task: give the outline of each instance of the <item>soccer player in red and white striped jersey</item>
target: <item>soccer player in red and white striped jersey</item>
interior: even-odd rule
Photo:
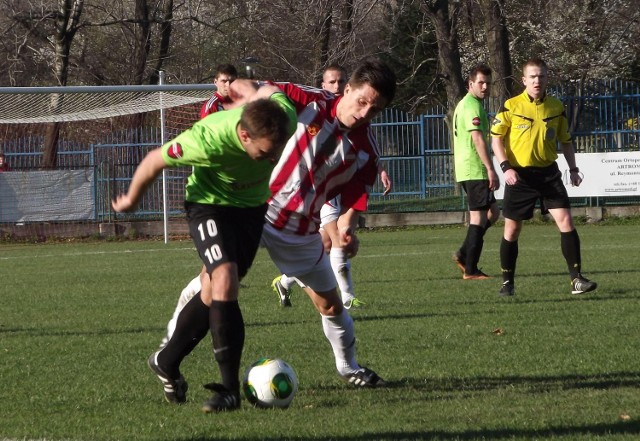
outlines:
[[[288,142],[271,176],[270,185],[272,195],[269,200],[262,242],[280,271],[300,280],[321,316],[323,331],[332,347],[338,372],[342,379],[356,386],[369,387],[384,387],[384,381],[372,370],[358,364],[355,357],[355,335],[353,322],[336,289],[336,280],[319,234],[320,208],[330,199],[340,196],[342,201],[341,214],[338,219],[341,245],[350,256],[357,254],[358,242],[355,231],[359,211],[366,210],[369,189],[374,183],[378,172],[376,143],[369,126],[371,120],[393,100],[396,86],[396,75],[384,64],[376,59],[364,62],[353,72],[341,98],[325,91],[285,83],[276,85],[285,92],[296,108],[298,115],[297,130]],[[254,99],[263,83],[246,80],[236,80],[231,85],[230,96],[234,103],[228,108],[243,104]],[[191,290],[186,289],[181,296],[199,290],[199,280],[193,279]],[[181,320],[190,320],[178,311]],[[197,296],[188,302],[200,301]]]
[[[366,209],[369,190],[374,184],[378,174],[376,142],[369,124],[394,98],[396,83],[395,74],[381,61],[372,59],[365,61],[354,70],[341,97],[319,90],[314,91],[288,83],[277,84],[292,101],[298,112],[298,124],[271,176],[270,186],[272,195],[269,201],[262,241],[280,272],[299,279],[321,316],[324,333],[332,347],[338,372],[342,378],[354,385],[374,387],[383,385],[384,381],[373,371],[358,364],[355,358],[355,336],[353,322],[344,306],[336,288],[336,280],[318,232],[320,221],[320,210],[327,201],[337,196],[341,197],[342,208],[338,223],[342,248],[352,257],[357,252],[358,242],[355,232],[358,214]],[[237,80],[231,86],[230,95],[236,105],[247,101],[260,88],[259,83]]]
[[[217,89],[213,94],[212,97],[203,104],[200,111],[200,119],[204,118],[210,114],[225,109],[225,105],[231,103],[231,99],[229,97],[229,86],[238,76],[237,68],[230,64],[221,64],[216,67],[216,74],[213,82]]]

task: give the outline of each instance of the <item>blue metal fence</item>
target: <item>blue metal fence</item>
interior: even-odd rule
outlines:
[[[372,123],[379,145],[381,159],[394,184],[393,193],[383,197],[381,183],[376,184],[371,199],[373,211],[386,204],[385,211],[407,211],[406,201],[423,201],[422,210],[459,210],[465,207],[464,197],[458,190],[454,179],[451,140],[446,120],[445,109],[436,109],[430,114],[416,115],[394,109],[387,109]],[[578,152],[640,151],[640,84],[620,81],[598,81],[584,84],[574,83],[555,88],[551,91],[565,102]],[[148,151],[161,143],[159,128],[107,133],[88,144],[61,138],[58,145],[58,163],[60,168],[94,167],[96,171],[96,219],[101,221],[111,219],[110,201],[113,196],[125,190],[137,165]],[[15,169],[31,169],[40,167],[44,140],[42,135],[0,140],[0,150],[4,151],[10,165]],[[172,169],[167,172],[169,213],[182,213],[185,181],[190,169]],[[157,216],[162,214],[162,185],[156,182],[144,196],[136,216]],[[177,133],[169,131],[167,136],[172,137]]]

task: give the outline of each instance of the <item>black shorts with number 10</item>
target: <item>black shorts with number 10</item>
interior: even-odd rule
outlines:
[[[185,205],[190,233],[200,257],[209,273],[220,264],[230,262],[237,264],[239,278],[245,277],[253,262],[259,246],[264,224],[264,218],[267,208],[266,204],[256,207],[244,208],[186,202]]]

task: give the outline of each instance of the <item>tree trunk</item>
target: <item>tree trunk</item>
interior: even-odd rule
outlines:
[[[490,64],[493,70],[491,94],[494,102],[499,108],[505,100],[514,95],[516,83],[513,74],[509,46],[509,41],[506,20],[503,7],[503,0],[482,0],[481,4],[484,10],[485,22],[485,27]],[[495,108],[490,111],[498,110]]]
[[[456,33],[452,25],[449,14],[449,4],[448,0],[423,0],[421,7],[433,24],[438,45],[438,58],[440,75],[444,82],[447,96],[448,119],[450,122],[456,105],[466,92],[462,71],[458,41]]]
[[[165,0],[162,10],[162,21],[160,27],[161,38],[158,59],[150,78],[149,84],[157,84],[159,81],[159,73],[163,68],[164,61],[168,58],[172,30],[173,8],[173,0]]]
[[[55,51],[54,70],[56,81],[59,86],[65,86],[67,82],[69,63],[69,55],[72,42],[75,35],[84,4],[84,0],[59,0],[56,20],[54,40],[55,40]],[[49,124],[46,131],[43,150],[43,168],[54,168],[57,166],[58,146],[58,142],[61,123],[58,122]],[[53,95],[51,99],[51,107],[54,113],[57,113],[62,106],[63,96],[57,95]]]
[[[316,47],[316,54],[314,62],[314,72],[318,73],[319,77],[316,81],[318,85],[321,83],[321,74],[328,61],[329,53],[329,46],[331,33],[332,17],[332,6],[329,4],[327,11],[323,14],[319,15],[322,21],[319,24],[319,29]]]

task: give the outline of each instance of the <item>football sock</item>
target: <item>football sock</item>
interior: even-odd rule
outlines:
[[[474,274],[478,272],[478,262],[482,251],[484,239],[483,241],[485,229],[478,225],[469,225],[465,241],[467,244],[465,268],[466,274]]]
[[[170,339],[175,329],[176,324],[178,316],[180,312],[185,306],[195,295],[200,293],[201,287],[200,277],[198,276],[191,280],[189,284],[182,290],[172,317],[167,326],[167,338]]]
[[[291,277],[286,276],[288,275],[282,274],[280,280],[281,285],[288,291],[295,282],[295,278]]]
[[[355,358],[355,337],[353,321],[347,311],[343,310],[338,316],[326,316],[322,315],[322,323],[325,336],[329,341],[333,350],[337,369],[341,376],[358,370],[359,366]]]
[[[218,364],[221,375],[222,384],[230,391],[239,391],[239,371],[245,336],[245,329],[242,314],[237,300],[235,301],[213,301],[210,310],[210,319],[211,333],[213,337],[213,349],[215,358]]]
[[[570,232],[561,233],[561,247],[562,253],[567,263],[568,269],[572,280],[579,276],[581,271],[581,264],[580,241],[577,231],[575,229]]]
[[[330,263],[343,298],[351,298],[355,297],[354,288],[351,273],[351,262],[347,257],[344,248],[332,248],[329,255],[330,259]]]
[[[503,237],[500,246],[500,258],[503,281],[513,283],[515,274],[516,264],[518,253],[518,240],[512,242],[508,241]]]
[[[177,318],[175,330],[167,344],[160,352],[157,357],[158,363],[170,376],[175,377],[179,376],[179,367],[181,362],[197,345],[206,335],[209,330],[209,307],[202,302],[200,292],[191,299],[179,313]]]

